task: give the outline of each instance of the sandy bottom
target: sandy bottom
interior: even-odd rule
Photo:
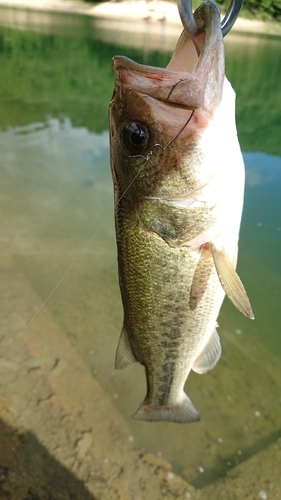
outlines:
[[[132,500],[188,499],[211,500],[226,499],[231,500],[280,499],[281,483],[280,474],[281,452],[281,441],[277,431],[270,444],[256,453],[251,449],[252,456],[231,469],[223,478],[199,490],[174,473],[170,464],[163,458],[136,448],[129,428],[108,394],[93,376],[47,308],[43,309],[8,355],[0,360],[0,498],[14,500],[96,500]],[[11,248],[6,244],[1,244],[1,351],[5,352],[11,344],[10,332],[22,332],[27,322],[42,305],[42,301],[11,257]],[[225,405],[225,398],[218,397],[215,404],[218,411],[222,412]],[[209,449],[207,455],[211,457],[215,450]],[[215,424],[210,420],[211,428]]]
[[[188,498],[203,500],[279,500],[281,488],[280,464],[281,460],[280,417],[281,389],[280,364],[245,335],[238,335],[225,331],[222,336],[224,355],[218,366],[203,378],[195,375],[188,382],[188,393],[193,400],[200,402],[202,422],[188,426],[169,424],[154,424],[124,419],[135,411],[142,398],[142,390],[135,373],[142,368],[136,365],[117,374],[113,367],[115,349],[122,318],[117,281],[115,245],[112,252],[108,226],[103,222],[103,229],[92,250],[80,257],[73,270],[44,306],[44,301],[81,250],[84,232],[78,230],[91,213],[91,225],[99,226],[97,214],[104,222],[112,212],[112,190],[102,176],[91,191],[72,174],[70,158],[65,158],[65,177],[35,176],[39,166],[51,165],[56,173],[64,172],[59,147],[59,127],[54,125],[53,133],[51,128],[34,131],[22,129],[21,134],[8,131],[0,133],[1,145],[0,194],[5,216],[1,222],[0,251],[0,498],[11,500],[184,500]],[[163,450],[172,441],[180,455],[182,446],[187,453],[181,466],[182,477],[174,472],[170,463],[162,457],[144,450]],[[84,144],[82,151],[87,150],[85,138],[81,133],[76,137],[70,129],[68,142],[62,142],[76,163],[75,151]],[[81,219],[69,192],[89,200]],[[206,479],[203,488],[199,477],[203,472]],[[64,178],[68,181],[66,190],[61,190]],[[103,371],[116,376],[102,377]],[[52,155],[47,144],[53,145]]]

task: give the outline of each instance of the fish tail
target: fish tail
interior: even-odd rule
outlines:
[[[182,423],[189,423],[196,422],[200,420],[200,415],[193,405],[193,404],[186,394],[184,393],[182,400],[177,404],[162,406],[158,406],[151,404],[147,404],[145,399],[137,411],[133,416],[133,418],[141,420],[152,421],[164,421]]]

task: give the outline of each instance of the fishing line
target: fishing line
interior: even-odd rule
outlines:
[[[169,141],[165,147],[163,147],[159,144],[155,144],[154,147],[158,146],[159,147],[164,151],[174,142],[182,132],[188,124],[192,118],[195,110],[192,110],[192,112],[190,116],[185,123],[178,133]]]
[[[52,290],[36,312],[16,339],[3,356],[0,357],[0,359],[5,359],[10,352],[14,348],[25,333],[29,327],[39,314],[43,308],[50,298],[60,285],[79,259],[83,253],[96,236],[104,224],[109,218],[112,212],[109,212],[100,225],[86,244],[76,257],[72,263]],[[145,163],[141,167],[114,205],[114,208],[116,208],[124,196],[130,188],[146,165],[153,153],[154,147],[160,147],[164,151],[171,145],[173,141],[177,138],[187,125],[191,119],[194,113],[194,109],[190,116],[178,133],[163,147],[163,146],[159,144],[155,144],[150,152],[146,156],[140,155],[133,156],[133,158],[137,157],[141,157],[145,159]]]
[[[92,236],[77,256],[64,274],[44,301],[25,327],[21,332],[18,337],[9,348],[6,352],[0,359],[4,359],[16,345],[22,337],[30,325],[35,319],[38,315],[44,306],[59,286],[70,271],[79,259],[85,250],[93,240],[96,236],[104,224],[110,216],[112,212],[109,212],[100,225],[93,234]],[[124,191],[123,193],[114,205],[115,209],[123,197],[130,188],[135,181],[142,169],[135,175],[135,176]],[[145,163],[142,168],[144,169]]]
[[[148,156],[138,155],[133,155],[129,157],[132,158],[138,158],[138,157],[142,158],[146,160],[146,162],[142,167],[141,169],[143,169],[145,165],[149,160],[151,157],[153,153],[154,148],[158,147],[163,151],[164,151],[175,141],[185,128],[188,124],[192,118],[195,111],[196,110],[192,110],[192,112],[190,116],[179,131],[164,147],[160,144],[158,143],[154,144],[154,145],[147,155]]]

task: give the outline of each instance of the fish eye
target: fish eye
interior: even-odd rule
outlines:
[[[125,126],[123,130],[123,142],[129,151],[135,153],[139,153],[145,150],[148,144],[149,140],[149,133],[147,127],[143,124],[139,122],[131,122]]]

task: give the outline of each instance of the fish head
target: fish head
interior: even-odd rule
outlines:
[[[111,162],[115,188],[116,200],[122,197],[134,204],[139,202],[144,197],[157,197],[161,198],[180,197],[193,190],[200,182],[200,162],[202,163],[201,139],[213,118],[221,102],[224,79],[224,51],[220,20],[220,13],[216,4],[208,0],[193,13],[199,30],[194,36],[184,30],[180,37],[171,60],[166,69],[139,64],[123,56],[116,56],[113,60],[113,67],[116,73],[116,80],[114,92],[109,111],[110,125]]]

